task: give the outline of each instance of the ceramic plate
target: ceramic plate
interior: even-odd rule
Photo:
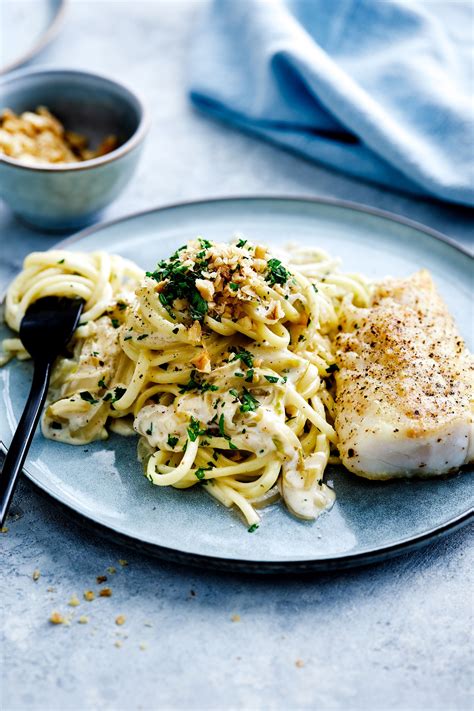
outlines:
[[[101,531],[121,537],[125,542],[167,558],[226,569],[252,570],[261,572],[290,571],[344,567],[387,557],[421,544],[466,522],[473,510],[474,488],[470,471],[449,478],[426,481],[366,482],[337,467],[326,473],[338,496],[334,507],[314,522],[300,521],[289,515],[281,503],[264,511],[260,528],[251,535],[235,513],[221,507],[199,487],[184,491],[154,487],[144,477],[135,456],[136,440],[113,436],[107,441],[76,448],[50,441],[37,432],[27,461],[26,474],[35,484]],[[321,247],[340,257],[345,270],[359,270],[373,278],[408,275],[423,266],[431,271],[466,340],[472,336],[470,291],[471,265],[467,255],[426,228],[374,210],[345,203],[291,199],[243,198],[184,204],[144,213],[84,231],[62,244],[68,249],[89,251],[103,249],[131,258],[147,269],[153,269],[157,260],[167,256],[185,241],[199,234],[211,240],[228,240],[237,230],[252,240],[277,245],[290,241]],[[7,416],[1,422],[0,439],[8,445],[29,389],[32,364],[16,362],[1,370],[1,396]]]
[[[4,73],[22,65],[42,50],[54,36],[58,30],[63,17],[66,0],[0,0],[0,21],[2,29],[0,33],[0,74]]]

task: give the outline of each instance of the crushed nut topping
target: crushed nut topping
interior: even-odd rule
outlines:
[[[61,122],[44,106],[40,106],[34,111],[26,111],[19,116],[9,109],[4,109],[0,116],[0,153],[25,163],[36,164],[46,163],[57,164],[80,162],[97,158],[114,150],[118,144],[117,137],[108,135],[95,150],[89,149],[87,137],[71,131],[67,131]]]

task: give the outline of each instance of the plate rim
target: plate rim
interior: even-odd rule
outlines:
[[[52,41],[59,31],[64,22],[66,15],[66,10],[69,0],[57,0],[57,9],[50,23],[40,34],[37,39],[29,49],[18,57],[6,64],[0,67],[0,76],[3,76],[14,70],[22,66],[33,58],[39,53]]]
[[[353,568],[386,560],[422,547],[468,524],[474,517],[474,507],[434,527],[390,544],[355,553],[348,553],[310,559],[279,561],[260,561],[256,559],[242,559],[195,553],[161,545],[124,533],[77,510],[63,500],[24,467],[23,472],[31,483],[43,494],[53,499],[63,512],[69,517],[92,529],[102,537],[121,542],[129,548],[148,553],[162,559],[188,565],[230,572],[264,573],[269,574],[319,572]],[[90,235],[120,223],[177,208],[233,202],[241,203],[248,201],[259,202],[268,201],[318,204],[341,208],[383,218],[421,232],[445,244],[459,253],[472,259],[469,250],[444,234],[421,223],[382,209],[338,198],[297,195],[240,195],[176,202],[135,212],[90,226],[52,245],[49,249],[67,248]],[[7,447],[0,440],[0,448],[6,453]]]

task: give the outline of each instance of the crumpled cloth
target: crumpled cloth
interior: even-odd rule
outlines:
[[[474,127],[472,33],[474,14],[471,2],[403,0],[213,0],[195,32],[191,54],[190,98],[198,109],[328,166],[392,188],[467,205],[474,205]]]

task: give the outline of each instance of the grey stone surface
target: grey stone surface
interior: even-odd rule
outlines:
[[[0,585],[2,636],[1,644],[0,695],[2,709],[48,710],[131,709],[400,709],[472,709],[472,528],[459,532],[419,552],[373,567],[338,574],[289,579],[220,575],[162,563],[104,541],[67,519],[52,501],[44,498],[26,481],[20,483],[7,533],[1,534]],[[423,200],[415,200],[364,184],[311,164],[194,113],[185,96],[187,48],[205,2],[174,0],[75,2],[70,3],[67,21],[60,37],[32,64],[89,68],[122,78],[142,92],[154,117],[145,157],[135,178],[120,199],[104,214],[104,219],[172,202],[224,195],[282,194],[335,196],[385,208],[432,226],[467,245],[472,238],[472,211]],[[58,238],[30,231],[15,220],[4,205],[0,205],[0,286],[4,286],[29,251],[51,246]],[[112,587],[112,597],[86,602],[81,598],[85,589],[97,590],[96,576],[105,573],[108,566],[117,567],[106,583]],[[69,626],[51,626],[47,620],[54,609],[72,617]],[[73,593],[81,599],[80,607],[67,606]],[[121,628],[114,621],[118,614],[127,616]],[[77,624],[80,615],[88,615],[89,624]],[[31,576],[36,568],[42,575],[35,583]],[[123,568],[117,561],[125,557],[129,564]]]

